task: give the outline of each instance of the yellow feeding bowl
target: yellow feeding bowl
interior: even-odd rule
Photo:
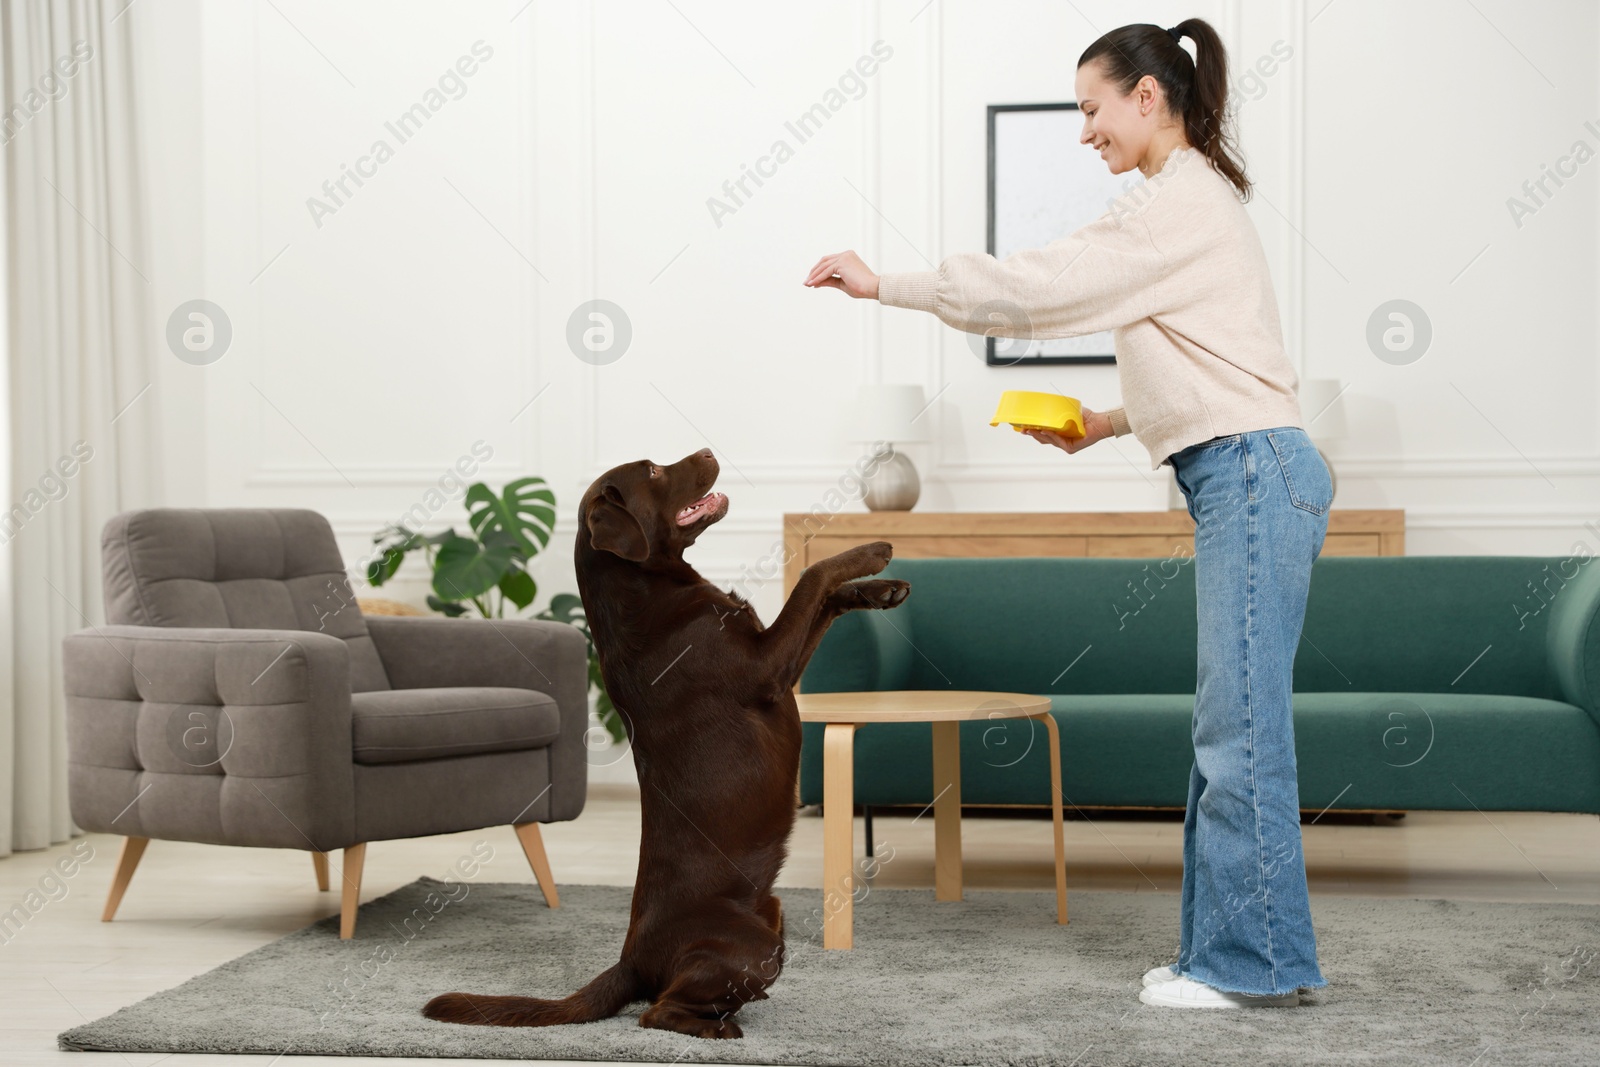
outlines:
[[[995,426],[1003,422],[1010,423],[1018,433],[1028,429],[1043,429],[1053,431],[1069,438],[1086,436],[1080,400],[1058,394],[1028,391],[1004,391],[990,425]]]

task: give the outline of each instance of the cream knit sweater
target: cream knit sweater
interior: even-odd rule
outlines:
[[[1276,300],[1259,235],[1230,183],[1194,147],[1182,146],[1170,153],[1161,171],[1114,202],[1108,213],[1065,238],[1000,260],[977,252],[946,257],[937,270],[882,274],[878,299],[882,304],[932,312],[957,330],[1011,337],[1060,338],[1112,329],[1124,407],[1108,412],[1117,437],[1131,432],[1150,453],[1153,471],[1168,463],[1171,453],[1215,437],[1280,426],[1303,427],[1294,370],[1284,349]],[[1018,327],[1017,308],[1030,325]]]

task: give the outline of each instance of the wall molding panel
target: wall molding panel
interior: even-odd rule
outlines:
[[[473,477],[495,485],[536,473],[558,494],[558,541],[569,548],[578,494],[606,468],[642,456],[669,461],[707,443],[719,452],[733,512],[694,552],[708,575],[731,581],[781,537],[781,515],[819,505],[861,455],[844,433],[844,413],[861,383],[918,382],[928,395],[931,441],[905,447],[924,478],[923,510],[1162,510],[1173,479],[1129,439],[1082,456],[1061,456],[986,423],[1001,390],[1061,387],[1100,409],[1121,402],[1115,366],[990,369],[937,318],[800,288],[799,279],[820,254],[854,246],[876,271],[922,270],[984,243],[986,104],[1071,99],[1076,54],[1125,12],[1121,5],[1020,0],[1002,13],[973,0],[822,0],[783,24],[725,0],[673,5],[465,0],[461,3],[277,0],[281,15],[265,4],[198,4],[198,128],[149,126],[190,149],[152,163],[163,218],[200,214],[179,259],[232,318],[234,345],[216,364],[162,372],[199,399],[189,438],[205,444],[168,465],[189,472],[181,499],[216,506],[305,506],[327,513],[347,553],[410,507],[480,438],[495,448]],[[1283,42],[1293,53],[1239,107],[1244,153],[1262,196],[1249,205],[1273,274],[1287,349],[1301,378],[1342,377],[1352,437],[1329,443],[1343,507],[1406,507],[1415,551],[1561,553],[1600,511],[1600,446],[1587,399],[1600,398],[1597,315],[1563,288],[1509,335],[1501,311],[1477,319],[1476,275],[1451,289],[1422,268],[1459,216],[1481,228],[1538,162],[1535,146],[1563,134],[1558,118],[1536,116],[1496,163],[1509,177],[1477,194],[1480,168],[1425,191],[1383,173],[1384,154],[1333,155],[1386,94],[1455,77],[1464,30],[1429,60],[1364,36],[1381,16],[1399,33],[1425,17],[1402,4],[1378,13],[1318,0],[1207,0],[1139,15],[1167,23],[1195,12],[1219,27],[1237,75]],[[1593,246],[1547,226],[1497,242],[1480,266],[1517,307],[1540,299],[1539,263],[1576,294],[1600,290]],[[480,38],[495,51],[336,211],[315,223],[306,207]],[[1397,295],[1438,307],[1437,353],[1406,371],[1378,363],[1362,341],[1370,310]],[[598,366],[569,350],[572,313],[594,298],[624,307],[634,335],[621,360]],[[895,52],[811,137],[795,139],[784,124],[815,105],[880,38]],[[794,155],[720,218],[707,208],[785,136]],[[1600,234],[1600,190],[1575,182],[1552,207],[1572,234]],[[1559,79],[1586,110],[1600,105],[1600,74],[1570,66]],[[1516,444],[1485,428],[1438,374],[1445,366],[1499,422]],[[1518,45],[1554,64],[1574,49],[1533,23]],[[1351,50],[1401,86],[1336,73]],[[542,592],[570,587],[570,558],[542,564]],[[1475,23],[1470,46],[1515,66],[1503,43]],[[1483,123],[1516,121],[1515,103],[1483,99]],[[1567,31],[1600,48],[1600,11]],[[449,504],[436,523],[465,523],[465,509]],[[756,604],[769,619],[778,608],[774,586]],[[1350,266],[1341,282],[1322,253]]]

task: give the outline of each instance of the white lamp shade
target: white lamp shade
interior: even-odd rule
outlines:
[[[1345,389],[1345,383],[1338,379],[1306,379],[1300,385],[1300,398],[1302,416],[1306,421],[1306,432],[1313,440],[1322,441],[1342,439],[1348,435],[1348,426],[1345,413],[1345,401],[1340,392]]]
[[[851,440],[868,442],[915,443],[929,440],[929,419],[924,391],[920,385],[867,385],[860,388],[850,425]]]

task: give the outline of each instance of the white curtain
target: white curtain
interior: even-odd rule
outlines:
[[[64,634],[103,622],[98,534],[110,515],[157,499],[157,392],[153,384],[156,341],[134,125],[134,91],[126,0],[0,0],[0,134],[4,155],[5,434],[0,523],[0,853],[45,847],[70,837],[61,647]]]

